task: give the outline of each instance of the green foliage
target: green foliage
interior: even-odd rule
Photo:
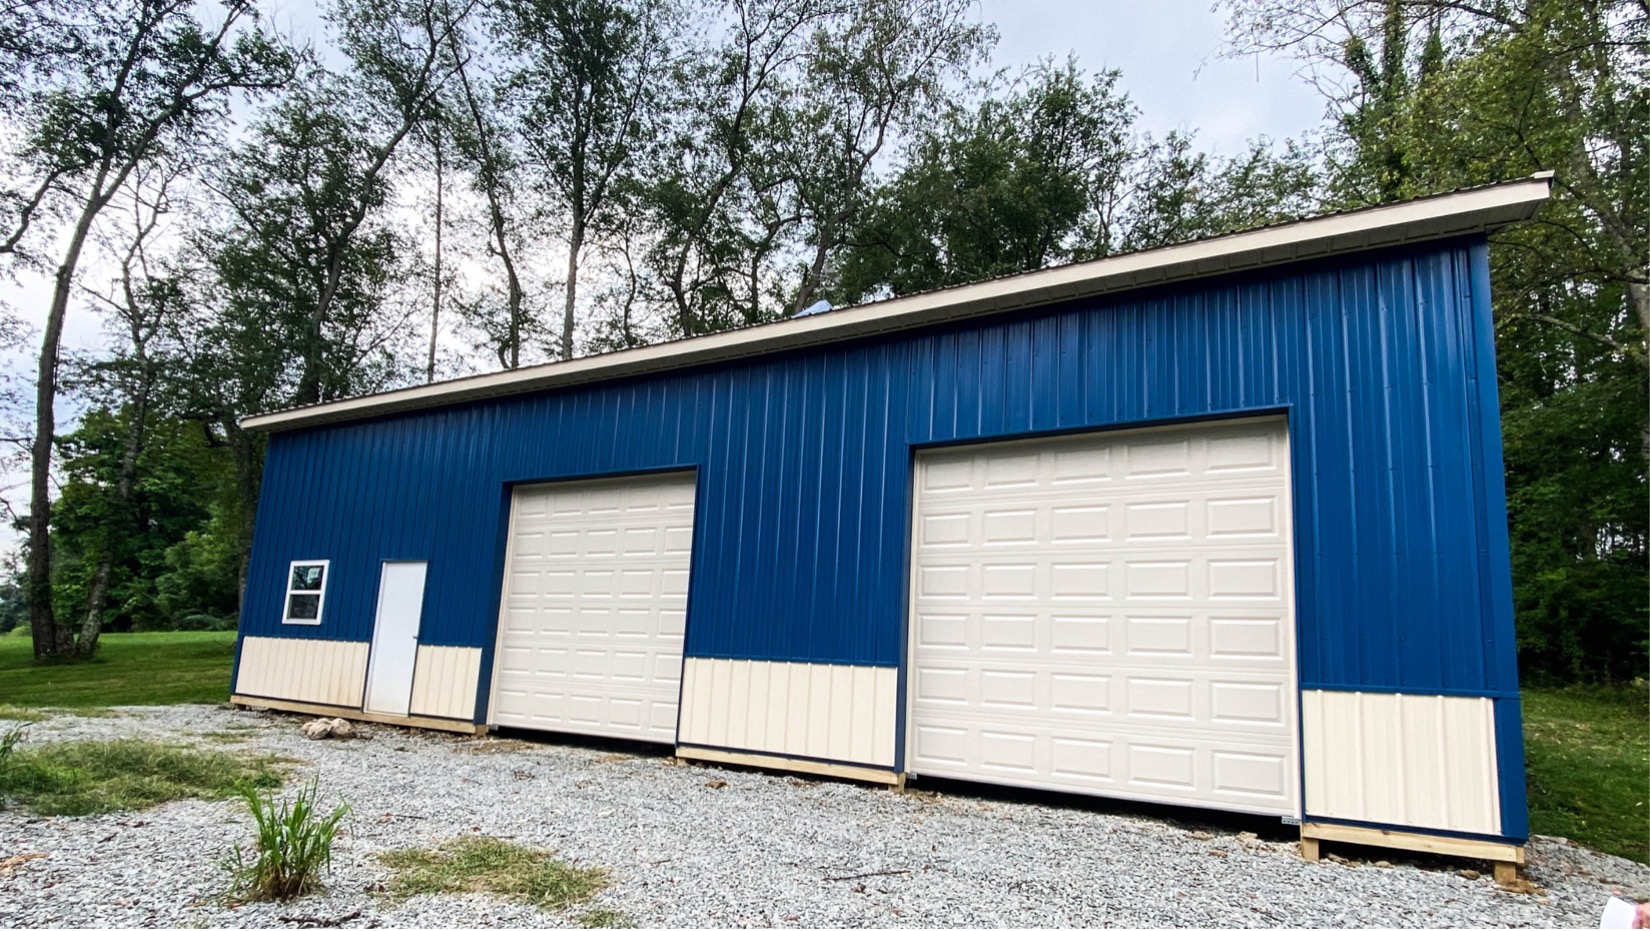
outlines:
[[[550,853],[493,838],[470,836],[451,841],[433,849],[403,849],[380,854],[380,859],[395,872],[388,887],[391,894],[400,897],[429,894],[481,892],[524,901],[544,909],[559,908],[588,899],[605,885],[605,872],[599,869],[572,866],[555,859]]]
[[[402,245],[383,212],[391,190],[381,162],[386,155],[350,111],[348,98],[338,84],[319,78],[297,86],[254,130],[219,182],[233,209],[233,221],[201,246],[211,261],[217,305],[201,323],[195,373],[200,406],[246,412],[335,399],[375,388],[393,367],[380,338],[363,335],[378,325],[390,285],[401,272]]]
[[[313,784],[292,797],[277,801],[272,791],[261,792],[250,786],[243,786],[239,793],[246,803],[254,822],[255,836],[252,850],[244,850],[238,843],[226,865],[233,878],[233,894],[242,900],[261,901],[281,901],[291,899],[319,889],[321,873],[330,867],[332,847],[340,825],[349,812],[349,805],[340,803],[324,816],[317,807],[318,785]]]
[[[16,802],[35,814],[75,816],[141,809],[167,802],[190,798],[222,799],[251,786],[270,787],[281,784],[279,762],[271,757],[252,757],[224,752],[190,750],[139,739],[50,743],[13,751],[0,774],[0,796]]]
[[[1304,215],[1316,208],[1318,179],[1308,154],[1291,143],[1278,154],[1269,143],[1257,142],[1243,156],[1230,160],[1212,159],[1193,148],[1191,136],[1176,133],[1157,143],[1135,131],[1138,111],[1121,88],[1118,71],[1087,75],[1073,61],[1035,66],[1003,94],[988,96],[972,109],[952,107],[938,125],[920,136],[888,183],[877,190],[843,260],[834,299],[840,303],[951,286],[1129,250],[1148,248]]]
[[[0,702],[27,708],[54,707],[81,709],[115,706],[216,702],[227,701],[236,639],[232,632],[163,633],[104,634],[96,658],[82,663],[35,664],[29,637],[0,637]]]
[[[1561,689],[1526,688],[1523,700],[1531,828],[1533,832],[1567,837],[1586,846],[1650,864],[1650,727],[1650,691],[1642,680],[1627,687],[1572,687]]]
[[[635,925],[621,912],[613,909],[601,908],[594,908],[581,913],[576,918],[578,925],[585,928],[617,928],[631,927]]]
[[[110,582],[103,623],[106,630],[171,630],[181,616],[205,613],[234,613],[237,564],[213,551],[233,548],[214,512],[224,510],[232,466],[225,452],[209,444],[199,423],[167,418],[149,418],[135,484],[124,504],[116,491],[130,408],[117,412],[95,409],[84,414],[76,430],[57,438],[65,474],[61,496],[54,512],[54,608],[59,617],[79,619],[86,610],[87,590],[102,558],[111,560]],[[201,539],[216,530],[217,538]]]

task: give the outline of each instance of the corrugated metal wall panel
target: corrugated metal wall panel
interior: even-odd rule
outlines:
[[[418,716],[439,717],[467,720],[473,720],[482,651],[478,648],[426,646],[418,646],[409,714]]]
[[[235,694],[307,702],[353,708],[361,708],[369,648],[367,643],[357,642],[276,637],[245,637],[241,644],[241,660],[233,690]]]
[[[689,658],[685,661],[678,739],[681,743],[890,768],[894,762],[897,671],[887,667],[780,663],[718,659]]]
[[[686,467],[698,468],[701,486],[687,641],[689,656],[888,666],[901,662],[906,514],[913,446],[1261,411],[1288,412],[1294,459],[1302,687],[1502,695],[1515,688],[1501,479],[1491,458],[1494,388],[1482,244],[1471,242],[1381,253],[1234,277],[734,364],[272,436],[243,629],[244,634],[367,640],[380,560],[430,561],[424,644],[483,647],[485,677],[495,627],[507,483]],[[284,567],[295,558],[331,558],[326,621],[317,630],[279,627]]]
[[[1309,691],[1302,693],[1302,709],[1306,818],[1319,817],[1488,835],[1503,834],[1497,779],[1497,756],[1494,700],[1486,698]]]

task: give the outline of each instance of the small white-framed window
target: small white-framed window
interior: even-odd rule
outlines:
[[[284,603],[283,624],[320,625],[329,573],[330,560],[294,560],[290,565]]]

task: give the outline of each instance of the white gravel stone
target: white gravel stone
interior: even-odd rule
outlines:
[[[665,758],[491,738],[463,738],[368,725],[354,741],[308,741],[299,732],[306,718],[205,706],[124,709],[109,718],[59,716],[30,728],[29,742],[133,736],[277,754],[298,760],[289,788],[317,781],[324,801],[346,800],[354,809],[338,842],[326,892],[289,903],[230,905],[222,860],[249,832],[241,802],[179,802],[143,811],[81,818],[37,818],[17,809],[0,810],[0,857],[46,853],[0,874],[0,927],[301,926],[298,919],[350,917],[343,927],[572,926],[591,908],[612,909],[637,926],[1346,926],[1593,926],[1609,893],[1650,893],[1650,868],[1545,837],[1531,843],[1528,877],[1542,891],[1518,895],[1499,890],[1488,876],[1466,879],[1459,862],[1378,854],[1394,864],[1303,862],[1286,841],[1114,812],[1084,798],[1058,804],[952,794],[912,793],[754,772],[673,765]],[[556,850],[567,861],[607,869],[611,884],[590,903],[554,913],[478,895],[389,899],[380,892],[389,875],[376,856],[387,849],[432,845],[463,834],[485,834]]]

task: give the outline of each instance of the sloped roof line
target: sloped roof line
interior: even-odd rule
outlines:
[[[1113,294],[1150,286],[1391,246],[1483,232],[1530,218],[1551,193],[1553,172],[1542,172],[1528,178],[1469,188],[1391,204],[1328,214],[1167,246],[910,295],[729,331],[507,371],[484,374],[246,417],[244,429],[277,432],[723,362],[1071,300]]]

